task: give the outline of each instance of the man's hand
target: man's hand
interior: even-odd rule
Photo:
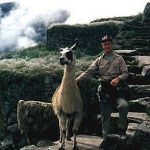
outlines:
[[[120,79],[121,78],[117,77],[111,81],[111,85],[113,86],[117,86],[120,80]]]

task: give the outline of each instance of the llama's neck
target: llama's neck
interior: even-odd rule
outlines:
[[[65,80],[65,82],[69,80],[70,81],[75,80],[75,65],[71,64],[72,65],[65,65],[64,72],[63,80]]]

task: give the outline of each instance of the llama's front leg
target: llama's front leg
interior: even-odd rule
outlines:
[[[62,126],[60,122],[60,119],[59,122],[59,126],[60,138],[60,144],[62,141],[62,134],[63,134],[62,130]]]
[[[71,141],[70,135],[69,132],[70,123],[72,119],[72,117],[68,117],[66,124],[66,139],[67,141]]]
[[[65,150],[65,145],[66,131],[66,123],[67,117],[65,115],[61,115],[59,118],[60,134],[61,134],[60,137],[60,141],[61,139],[60,143],[60,147],[59,150]]]
[[[73,150],[79,150],[78,145],[77,147],[77,142],[76,138],[79,126],[83,117],[83,114],[81,113],[77,113],[75,116],[74,122],[73,133],[74,137]]]

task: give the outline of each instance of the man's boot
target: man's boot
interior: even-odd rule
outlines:
[[[126,130],[128,129],[124,128],[119,128],[118,131],[119,136],[120,135],[124,135],[125,137],[126,133]]]
[[[104,139],[99,146],[99,150],[103,150],[104,146]]]

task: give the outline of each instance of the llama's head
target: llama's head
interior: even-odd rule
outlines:
[[[74,44],[71,48],[65,47],[67,48],[60,48],[61,52],[59,53],[61,54],[60,59],[60,64],[62,65],[66,65],[64,64],[68,65],[73,64],[71,63],[75,61],[75,58],[74,49],[76,49],[76,44]]]

